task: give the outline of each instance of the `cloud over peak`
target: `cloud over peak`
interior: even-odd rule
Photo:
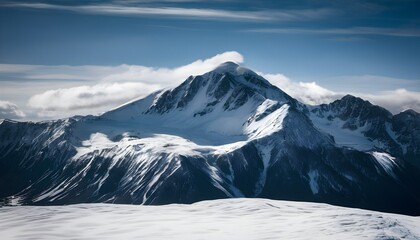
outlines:
[[[174,68],[158,68],[133,65],[122,65],[114,67],[109,67],[104,69],[107,74],[101,76],[100,80],[90,85],[85,85],[67,88],[51,89],[34,95],[29,99],[28,104],[31,108],[41,110],[40,116],[53,116],[55,113],[61,116],[63,114],[79,114],[83,112],[97,113],[105,111],[138,97],[143,97],[154,91],[179,84],[191,75],[198,75],[210,71],[226,61],[232,61],[238,63],[242,63],[244,59],[242,55],[234,51],[228,51],[204,60],[198,60],[186,65]],[[72,67],[75,76],[81,76],[82,79],[94,79],[94,76],[84,76],[80,74],[93,71],[86,71],[84,66],[77,67]],[[25,76],[28,78],[34,77],[29,73]],[[102,68],[99,66],[90,66],[93,68]],[[48,70],[44,75],[49,76]],[[19,67],[12,67],[13,70]],[[83,70],[78,73],[77,70]]]

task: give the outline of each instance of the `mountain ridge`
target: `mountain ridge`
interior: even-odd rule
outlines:
[[[278,199],[323,202],[340,205],[416,215],[420,214],[420,188],[414,183],[420,181],[420,171],[410,166],[418,157],[417,134],[406,129],[418,126],[418,121],[411,120],[411,112],[401,115],[393,128],[392,115],[382,114],[382,109],[349,96],[328,105],[307,106],[294,99],[252,71],[233,63],[227,63],[212,71],[199,76],[191,77],[175,88],[159,91],[98,116],[89,116],[37,123],[14,123],[7,120],[0,125],[0,196],[8,203],[13,195],[20,203],[40,205],[92,202],[104,202],[146,204],[189,203],[211,199],[238,197],[260,197]],[[347,143],[343,139],[352,140]]]

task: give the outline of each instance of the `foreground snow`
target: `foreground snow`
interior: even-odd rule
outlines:
[[[420,239],[420,217],[415,217],[333,206],[325,204],[269,200],[263,199],[226,199],[222,200],[205,201],[190,205],[143,206],[137,205],[85,204],[62,206],[49,206],[45,207],[31,206],[7,207],[0,208],[0,235],[2,240],[15,239],[401,239]]]

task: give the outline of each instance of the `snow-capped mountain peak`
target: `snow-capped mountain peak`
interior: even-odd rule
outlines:
[[[208,73],[190,77],[177,87],[156,92],[98,116],[79,117],[40,123],[22,123],[6,121],[0,125],[0,180],[0,197],[13,196],[22,203],[37,204],[63,204],[85,202],[107,202],[149,204],[188,203],[209,199],[232,197],[253,197],[324,202],[341,205],[420,215],[419,190],[420,172],[404,160],[420,156],[418,117],[408,112],[393,116],[386,110],[355,97],[347,96],[330,104],[318,106],[306,106],[291,97],[251,70],[228,61]]]
[[[282,102],[293,101],[288,95],[272,85],[266,80],[254,72],[246,68],[240,66],[232,62],[227,62],[222,64],[212,71],[198,76],[192,76],[187,79],[178,87],[163,92],[156,96],[152,106],[147,111],[147,113],[164,113],[174,109],[182,109],[193,103],[197,106],[201,104],[202,111],[199,111],[194,114],[203,115],[213,110],[215,105],[223,104],[224,110],[233,110],[240,107],[249,101],[263,101],[268,98]]]
[[[286,116],[288,111],[283,112],[275,111],[286,105],[283,109],[298,106],[298,102],[254,72],[231,62],[227,62],[219,66],[214,70],[199,76],[191,76],[178,86],[174,88],[155,93],[143,99],[133,102],[104,114],[100,117],[111,120],[136,123],[141,122],[147,129],[140,127],[142,131],[181,135],[190,140],[196,142],[196,136],[209,136],[213,139],[220,139],[213,141],[205,141],[211,145],[233,142],[227,139],[242,140],[251,139],[257,136],[262,137],[261,133],[256,133],[257,129],[265,128],[273,131],[262,131],[268,135],[280,129],[269,126],[275,120],[266,122],[267,126],[263,126],[261,119],[269,115],[274,119],[282,119]],[[187,130],[192,134],[187,135],[178,132]],[[281,123],[276,125],[280,127]],[[267,107],[267,103],[271,104]]]
[[[226,61],[228,62],[225,62],[216,67],[213,71],[221,73],[225,73],[228,72],[232,74],[237,74],[238,72],[238,68],[240,68],[239,64],[236,63],[231,61]]]

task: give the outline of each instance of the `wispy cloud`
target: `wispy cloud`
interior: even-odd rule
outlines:
[[[335,13],[334,10],[325,8],[315,9],[283,10],[266,10],[246,11],[218,9],[204,8],[192,8],[170,7],[153,7],[137,6],[122,4],[101,4],[79,5],[62,5],[42,3],[8,3],[1,6],[52,10],[62,10],[88,14],[115,15],[138,16],[160,16],[176,18],[190,18],[212,20],[252,21],[296,21],[309,20],[328,17]]]
[[[17,105],[13,103],[8,101],[4,101],[0,100],[0,119],[6,119],[4,118],[13,119],[17,119],[25,117],[25,114],[21,111]]]
[[[408,37],[420,37],[420,29],[414,28],[385,28],[363,27],[354,27],[350,28],[331,28],[321,29],[299,28],[266,28],[245,30],[248,32],[266,33],[289,34],[314,34],[337,35],[380,35],[385,36]]]

